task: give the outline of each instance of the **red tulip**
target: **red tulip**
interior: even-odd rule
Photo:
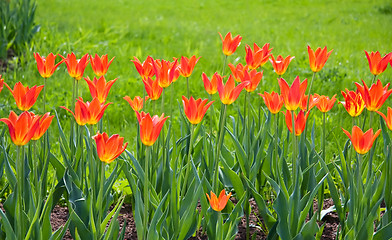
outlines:
[[[381,59],[381,53],[380,55],[379,51],[369,53],[371,54],[369,56],[369,54],[366,50],[365,52],[366,56],[369,64],[370,72],[374,75],[376,76],[382,73],[386,70],[388,63],[392,58],[392,53],[387,54],[383,57]]]
[[[41,57],[38,53],[34,53],[34,57],[35,57],[37,63],[37,67],[40,74],[43,78],[47,78],[51,77],[56,69],[64,60],[62,60],[56,64],[55,63],[55,59],[57,56],[52,53],[48,54],[49,55],[45,58],[44,56]]]
[[[129,103],[131,107],[134,111],[138,111],[142,110],[143,106],[143,99],[141,97],[137,96],[135,96],[133,100],[128,96],[126,96],[122,98],[124,99]],[[147,101],[149,98],[147,95],[144,100],[145,101]]]
[[[66,63],[69,75],[77,80],[80,80],[83,76],[85,69],[89,62],[88,58],[89,56],[90,55],[86,54],[80,59],[76,59],[76,57],[74,53],[70,53],[72,54],[67,54],[67,58],[66,58],[61,55],[59,55],[64,61]]]
[[[308,95],[304,95],[301,100],[300,106],[299,106],[301,110],[305,111],[309,110],[310,111],[313,107],[317,105],[319,101],[319,95],[317,94],[313,94],[315,95],[310,95],[309,104],[308,106]]]
[[[212,101],[208,103],[208,99],[203,100],[200,98],[196,100],[192,97],[191,96],[189,100],[184,96],[182,96],[182,100],[185,114],[191,124],[195,124],[195,125],[201,122],[205,114],[208,109],[212,104],[215,101]]]
[[[222,76],[221,76],[216,72],[215,72],[210,81],[205,73],[202,73],[202,77],[205,89],[206,90],[208,94],[212,95],[216,93],[217,92],[218,82],[221,81],[222,81]]]
[[[156,114],[151,118],[150,114],[148,112],[147,114],[143,112],[139,113],[140,112],[136,112],[136,113],[140,128],[140,137],[143,144],[147,146],[151,146],[154,144],[158,137],[160,133],[164,123],[167,119],[169,117],[164,117],[163,113],[159,118]]]
[[[329,57],[333,50],[332,50],[329,52],[327,52],[327,49],[326,45],[323,49],[319,48],[321,47],[317,48],[315,52],[311,49],[309,45],[308,46],[308,51],[310,67],[313,72],[319,72],[324,66]]]
[[[316,105],[318,109],[322,112],[327,112],[331,110],[336,100],[335,95],[336,97],[336,93],[331,99],[327,96],[321,95],[323,96],[319,96],[319,99],[317,105]]]
[[[223,38],[220,32],[219,34],[223,43],[222,50],[224,54],[224,55],[229,56],[233,54],[236,50],[239,45],[240,45],[242,38],[240,35],[238,35],[234,38],[232,38],[232,35],[231,32],[227,33],[224,39]]]
[[[261,80],[263,76],[263,71],[259,72],[258,73],[256,69],[253,69],[253,70],[249,72],[245,72],[244,80],[243,80],[244,82],[249,81],[249,84],[245,86],[245,90],[248,92],[253,92],[257,87]]]
[[[187,57],[182,56],[181,59],[180,64],[178,69],[180,74],[184,77],[188,77],[191,75],[196,64],[200,58],[196,58],[196,56],[192,56],[189,60]]]
[[[273,91],[270,95],[268,92],[264,92],[264,94],[259,94],[263,99],[267,107],[272,114],[276,114],[279,112],[283,105],[283,99],[278,93],[274,92]]]
[[[244,66],[240,63],[236,66],[232,65],[234,64],[229,63],[228,65],[231,70],[232,74],[232,75],[237,82],[241,82],[243,81],[245,76],[245,72],[248,72],[248,65]]]
[[[152,57],[148,56],[146,60],[142,63],[137,59],[139,58],[134,57],[134,60],[131,60],[134,64],[139,74],[142,78],[143,79],[152,78],[155,74],[153,67],[153,61],[154,61]]]
[[[34,136],[30,139],[33,140],[37,140],[41,138],[42,137],[49,127],[51,123],[54,116],[49,116],[50,113],[48,111],[47,113],[42,116],[42,117],[38,115],[34,115],[39,119],[39,126],[35,132]],[[33,114],[32,112],[31,114]]]
[[[108,70],[108,69],[115,57],[113,57],[108,63],[108,55],[102,55],[102,57],[99,57],[99,55],[97,53],[94,58],[91,54],[90,57],[90,61],[93,71],[94,72],[96,76],[100,77],[106,74]]]
[[[245,49],[246,51],[246,55],[245,59],[248,67],[250,68],[248,69],[255,69],[259,67],[262,67],[268,60],[271,55],[272,48],[270,49],[269,50],[270,43],[266,43],[261,49],[255,42],[254,44],[254,50],[252,51],[251,47],[247,45],[246,45]]]
[[[86,81],[89,87],[90,93],[92,97],[93,98],[97,97],[100,102],[101,103],[105,103],[109,92],[112,85],[116,82],[117,78],[113,80],[106,82],[106,80],[104,76],[101,76],[98,80],[95,76],[93,80],[92,79],[91,81],[89,77],[83,79],[87,80]]]
[[[360,93],[358,92],[350,91],[347,89],[346,88],[346,92],[341,91],[342,94],[345,99],[345,101],[343,102],[338,102],[343,105],[350,116],[355,117],[360,115],[364,109],[365,107],[365,103]]]
[[[279,84],[281,91],[281,97],[282,95],[287,110],[293,111],[297,109],[300,105],[301,101],[304,96],[307,86],[307,79],[305,79],[301,84],[298,76],[297,76],[294,81],[292,85],[289,87],[287,82],[282,78],[279,79]]]
[[[387,116],[386,116],[381,112],[377,111],[375,111],[383,117],[389,129],[392,130],[392,108],[388,107],[387,112]]]
[[[373,134],[373,130],[372,128],[367,131],[368,132],[363,133],[363,131],[357,126],[353,126],[352,131],[352,136],[349,132],[342,128],[343,132],[349,137],[355,150],[358,154],[366,154],[371,148],[373,144],[373,143],[378,136],[382,130],[378,130],[375,134]]]
[[[221,78],[219,82],[218,80],[218,90],[220,98],[223,104],[224,104],[228,105],[233,103],[238,97],[244,87],[250,83],[248,81],[240,83],[238,86],[235,86],[235,83],[233,78],[231,74],[228,80],[224,86]]]
[[[36,118],[34,114],[26,111],[19,116],[18,116],[12,111],[11,111],[8,118],[1,118],[0,121],[6,123],[9,129],[11,139],[15,145],[20,146],[26,145],[32,138],[39,127],[39,118]]]
[[[176,81],[178,78],[180,73],[178,69],[177,59],[173,62],[163,60],[162,59],[159,65],[157,61],[153,61],[152,65],[155,72],[156,80],[158,83],[160,87],[165,88],[169,87],[171,83]]]
[[[280,76],[281,76],[285,73],[287,69],[289,64],[295,57],[291,57],[290,55],[285,58],[284,58],[280,55],[279,54],[276,60],[275,59],[272,54],[271,57],[269,60],[271,63],[276,73]]]
[[[305,128],[306,122],[310,112],[309,110],[306,114],[306,116],[303,110],[300,110],[300,111],[297,116],[294,112],[294,119],[295,135],[297,136],[301,135]],[[287,110],[286,111],[285,117],[286,125],[291,133],[292,131],[292,115],[291,111]]]
[[[37,99],[40,93],[44,86],[43,85],[39,86],[34,86],[30,88],[28,86],[24,87],[22,83],[18,82],[19,83],[16,83],[13,90],[7,85],[9,84],[4,83],[9,90],[13,96],[17,105],[18,108],[22,111],[27,111],[33,106]]]
[[[227,195],[225,194],[225,190],[222,190],[219,195],[219,197],[217,197],[211,190],[210,193],[211,196],[209,196],[206,192],[206,195],[210,203],[211,208],[216,211],[218,212],[222,211],[225,207],[227,203],[231,196],[231,192]]]
[[[95,136],[91,137],[95,140],[97,148],[97,152],[98,156],[101,161],[106,163],[110,163],[120,156],[125,150],[128,144],[128,143],[123,144],[124,138],[119,136],[118,134],[113,135],[109,138],[106,132],[102,133],[103,134],[97,133]]]
[[[3,80],[1,73],[0,76],[0,93],[2,91],[4,82],[4,78]]]
[[[157,80],[155,80],[155,81],[148,77],[149,78],[143,79],[144,86],[145,84],[145,89],[148,95],[151,100],[156,100],[160,97],[163,90],[163,88],[159,86],[159,84]]]
[[[369,88],[368,87],[362,79],[363,86],[358,83],[355,83],[355,84],[363,99],[365,103],[366,108],[370,111],[378,111],[390,95],[392,93],[392,89],[388,90],[390,83],[386,84],[384,88],[380,80],[378,80],[376,84],[372,84],[372,85],[369,90]]]

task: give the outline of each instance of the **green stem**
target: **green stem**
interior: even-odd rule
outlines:
[[[275,157],[275,162],[273,162],[273,166],[274,165],[272,169],[275,171],[275,176],[277,180],[278,178],[278,174],[279,176],[278,169],[279,156],[278,149],[278,122],[277,115],[279,114],[274,114],[275,130],[274,146],[274,150],[276,158]]]
[[[326,114],[327,113],[323,112],[323,127],[322,146],[322,157],[324,162],[326,162]],[[321,211],[323,207],[324,195],[324,182],[323,182],[319,191],[318,206],[318,219],[320,222],[321,218]]]
[[[161,113],[164,113],[164,107],[165,93],[165,88],[163,88],[162,96],[161,107]]]
[[[172,116],[173,110],[173,97],[175,93],[174,84],[171,84],[171,88],[170,101],[170,115],[172,118],[173,114]]]
[[[374,75],[372,80],[372,84],[376,81],[377,75]]]
[[[144,211],[144,215],[143,228],[145,232],[144,233],[144,239],[147,240],[148,228],[148,219],[149,213],[148,215],[149,207],[149,202],[148,198],[149,194],[149,175],[148,177],[149,169],[149,165],[150,147],[148,146],[147,145],[146,150],[145,166],[144,173],[145,173],[144,178],[144,207],[145,207]]]
[[[93,198],[91,198],[95,201],[96,201],[95,188],[95,184],[96,184],[94,175],[96,171],[94,162],[93,151],[93,143],[92,139],[93,127],[92,125],[89,125],[89,135],[87,136],[89,140],[90,148],[90,156],[89,161],[90,159],[89,168],[89,174],[92,194]],[[88,186],[85,187],[88,189]],[[87,134],[87,130],[86,128],[86,132]]]
[[[294,111],[291,111],[292,121],[292,135],[293,153],[292,165],[293,177],[293,184],[294,184],[296,180],[296,175],[297,161],[297,154],[296,149],[297,151],[297,146],[295,132],[295,122]]]
[[[316,72],[313,72],[312,78],[311,81],[309,88],[307,103],[306,108],[306,112],[309,111],[309,106],[311,95],[310,97],[311,93],[312,87],[314,79],[315,79]],[[307,131],[308,125],[308,121],[306,121],[305,126],[304,135],[305,133],[304,137],[306,141]]]
[[[373,111],[368,111],[369,113],[369,128],[372,128],[373,120]]]
[[[190,98],[190,94],[189,85],[189,77],[186,77],[187,85],[187,94],[188,100]]]
[[[74,137],[74,131],[75,119],[73,118],[71,118],[71,122],[70,139],[70,143],[71,153],[73,157],[75,154]],[[72,105],[70,109],[73,109],[74,114],[75,112],[75,98],[76,81],[77,81],[74,77],[73,82],[72,99]]]
[[[224,77],[225,73],[225,69],[228,57],[229,56],[225,55],[224,60],[224,61],[222,69],[222,77]]]
[[[47,78],[44,78],[44,82],[43,93],[43,105],[44,113],[46,113],[46,86]]]
[[[24,172],[24,153],[23,146],[17,146],[17,176],[18,180],[17,189],[17,210],[18,216],[14,226],[16,227],[18,226],[21,228],[17,232],[18,239],[23,239],[25,230],[24,229],[24,224],[22,224],[24,218],[23,211],[23,190],[24,176],[23,178]],[[22,148],[22,157],[20,153]]]
[[[223,116],[221,119],[222,123],[220,123],[220,128],[219,132],[218,143],[216,146],[216,152],[214,162],[215,160],[214,166],[215,168],[213,182],[213,187],[215,192],[219,192],[218,191],[219,183],[218,185],[219,179],[218,180],[219,174],[219,172],[218,174],[219,168],[219,162],[220,156],[221,150],[220,152],[222,141],[223,141],[225,122],[226,124],[226,115],[227,105],[223,104]]]
[[[192,124],[191,123],[190,138],[188,151],[187,162],[187,167],[185,171],[185,176],[184,181],[181,192],[181,196],[184,196],[188,178],[189,178],[189,174],[191,169],[191,156],[193,145],[193,139],[194,127],[196,127]]]
[[[104,207],[103,202],[104,204],[103,197],[104,191],[105,173],[105,163],[103,162],[101,162],[101,168],[100,185],[99,194],[97,202],[97,206],[99,206],[99,210],[98,221],[96,222],[97,226],[97,229],[99,233],[98,236],[102,235],[101,234],[100,231],[100,227],[99,227],[102,221],[103,217],[103,211]]]

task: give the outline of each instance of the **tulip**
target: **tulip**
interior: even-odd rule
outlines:
[[[100,77],[106,74],[108,70],[108,69],[115,57],[113,57],[108,63],[108,55],[102,55],[102,57],[99,57],[99,55],[97,53],[94,58],[91,54],[90,57],[90,61],[93,71],[94,72],[96,76]]]
[[[125,150],[128,144],[128,143],[123,144],[124,138],[119,136],[118,134],[113,135],[109,138],[106,132],[102,133],[103,134],[97,133],[95,136],[91,137],[95,140],[97,148],[97,152],[98,156],[101,161],[106,163],[110,163],[113,161],[122,154]]]
[[[281,91],[281,97],[282,95],[287,110],[293,111],[297,109],[300,105],[301,101],[304,96],[307,86],[307,79],[305,79],[301,84],[298,76],[297,76],[294,81],[292,85],[289,87],[287,83],[283,78],[279,78],[279,84]]]
[[[212,77],[211,76],[211,81],[210,81],[205,73],[202,73],[202,79],[204,84],[205,90],[206,90],[208,94],[212,95],[216,93],[217,92],[218,82],[221,81],[222,81],[222,76],[220,76],[216,71]]]
[[[177,59],[173,62],[163,60],[162,59],[159,65],[155,60],[153,63],[153,68],[155,72],[156,78],[160,87],[165,88],[169,87],[171,83],[176,81],[178,78],[180,73],[178,69]]]
[[[195,125],[201,122],[205,114],[208,109],[212,104],[215,101],[212,101],[208,103],[208,99],[203,100],[200,98],[196,100],[192,97],[191,96],[189,100],[184,96],[182,96],[182,100],[184,109],[184,112],[190,123]]]
[[[39,127],[39,118],[36,118],[34,114],[29,112],[23,112],[19,117],[15,112],[11,111],[8,118],[1,118],[0,121],[4,122],[8,126],[11,139],[15,145],[20,146],[26,145],[32,138]]]
[[[77,80],[80,80],[83,76],[85,69],[89,62],[88,58],[89,56],[90,55],[86,54],[80,59],[76,59],[76,57],[74,53],[70,53],[72,54],[67,54],[67,56],[66,58],[61,55],[59,55],[64,61],[66,63],[69,75],[73,78]]]
[[[155,74],[153,67],[153,61],[154,61],[152,57],[148,56],[146,60],[142,63],[137,59],[139,58],[134,57],[134,60],[131,60],[134,64],[139,74],[142,78],[143,79],[152,78]]]
[[[148,77],[149,78],[143,79],[144,86],[145,84],[145,89],[148,95],[151,100],[157,100],[161,96],[163,89],[164,88],[160,87],[158,82],[156,79],[155,81]]]
[[[245,72],[244,81],[244,82],[249,81],[249,84],[245,86],[245,90],[248,92],[253,92],[257,87],[261,80],[263,76],[263,71],[259,72],[258,73],[256,69],[253,69],[253,70],[249,72]]]
[[[392,130],[392,108],[388,107],[387,112],[387,116],[386,116],[381,112],[377,111],[375,111],[383,117],[389,129]]]
[[[263,99],[265,104],[269,110],[272,114],[276,114],[279,112],[283,105],[283,99],[278,93],[274,92],[273,91],[270,95],[268,92],[264,92],[264,94],[259,94]]]
[[[142,113],[136,112],[136,113],[140,128],[140,135],[142,143],[147,146],[151,146],[154,144],[158,137],[160,133],[164,123],[167,119],[169,117],[164,117],[163,113],[159,118],[156,114],[151,118],[150,114],[149,113],[141,112]]]
[[[211,190],[210,193],[211,196],[209,196],[206,192],[206,195],[210,203],[212,209],[218,212],[222,211],[225,207],[227,203],[231,196],[231,192],[227,195],[225,194],[225,190],[222,190],[219,195],[219,197],[217,197]]]
[[[89,77],[83,79],[87,80],[86,81],[89,87],[90,93],[92,97],[93,98],[97,97],[100,103],[105,103],[109,92],[112,85],[116,82],[117,78],[113,80],[106,82],[106,80],[104,76],[100,76],[98,80],[95,76],[93,80],[92,79],[91,81]]]
[[[318,101],[318,103],[316,105],[319,110],[324,113],[330,111],[334,104],[336,100],[336,93],[331,99],[327,96],[321,95],[323,96],[319,96]]]
[[[38,54],[40,53],[34,53],[34,57],[35,57],[37,63],[37,67],[40,74],[43,78],[47,78],[51,77],[56,69],[64,60],[62,60],[56,64],[55,63],[55,59],[57,56],[52,53],[48,54],[49,55],[45,58],[43,55],[42,57]]]
[[[255,42],[254,44],[254,51],[252,51],[251,47],[247,45],[246,45],[245,49],[246,51],[246,55],[245,59],[248,67],[250,68],[248,69],[257,69],[258,67],[262,67],[268,60],[271,55],[272,55],[271,52],[273,48],[269,49],[270,43],[266,43],[261,49]]]
[[[239,45],[240,45],[242,38],[240,35],[238,35],[234,38],[232,38],[232,35],[230,31],[229,34],[228,32],[223,40],[223,38],[220,32],[219,34],[223,44],[222,48],[224,55],[229,56],[233,54],[236,50]]]
[[[369,53],[371,54],[369,56],[369,54],[366,50],[365,53],[369,64],[370,72],[375,76],[376,76],[382,73],[386,70],[388,63],[392,58],[392,53],[387,54],[383,57],[381,59],[381,55],[379,51]]]
[[[37,140],[41,138],[47,130],[49,127],[51,123],[54,116],[49,116],[50,113],[48,111],[47,113],[42,116],[42,117],[38,115],[34,115],[39,119],[39,126],[35,132],[34,136],[30,139],[33,140]]]
[[[360,115],[364,109],[365,107],[365,103],[360,93],[358,92],[350,91],[347,89],[346,88],[346,92],[341,91],[342,94],[345,99],[345,101],[343,102],[338,102],[343,105],[351,117],[355,117]]]
[[[75,105],[75,113],[63,106],[60,107],[70,112],[74,117],[76,121],[79,125],[83,126],[87,124],[92,125],[94,125],[99,122],[99,121],[102,117],[106,108],[112,103],[103,104],[102,105],[96,96],[91,102],[84,102],[82,98],[83,97],[79,97]]]
[[[319,100],[319,95],[317,94],[313,94],[315,95],[310,95],[310,100],[308,96],[309,95],[304,95],[301,100],[300,106],[299,106],[301,110],[306,111],[310,111],[313,107],[317,105]],[[309,106],[308,103],[308,99],[309,101]]]
[[[133,100],[128,96],[126,96],[122,98],[125,99],[129,104],[134,111],[138,111],[142,110],[143,106],[143,102],[144,102],[148,100],[149,98],[147,95],[144,100],[144,101],[142,100],[144,99],[138,96],[135,96]]]
[[[2,91],[4,82],[4,78],[3,80],[1,73],[0,76],[0,93]]]
[[[294,122],[295,134],[296,136],[300,136],[302,133],[304,131],[307,119],[310,112],[308,111],[305,116],[305,114],[303,110],[300,110],[300,111],[297,116],[294,112]],[[286,124],[290,132],[292,133],[292,115],[291,111],[287,110],[286,111],[285,118]]]
[[[282,76],[286,71],[290,62],[296,57],[293,56],[292,58],[290,55],[285,58],[285,59],[280,55],[279,54],[276,60],[275,59],[272,54],[271,57],[269,60],[271,63],[276,73],[280,76]]]
[[[343,132],[349,137],[355,150],[358,154],[366,154],[371,148],[373,144],[373,143],[378,136],[382,130],[378,130],[375,134],[373,134],[373,130],[371,127],[368,131],[364,133],[363,132],[358,126],[353,126],[352,131],[352,136],[349,132],[342,128]]]
[[[368,87],[362,79],[363,86],[358,83],[355,83],[355,84],[363,99],[365,103],[366,108],[370,111],[378,111],[390,95],[392,93],[392,89],[388,90],[390,83],[386,84],[384,88],[380,80],[378,80],[376,84],[372,84],[372,85],[369,90],[369,88]]]
[[[308,51],[310,67],[313,72],[319,72],[324,66],[329,57],[333,50],[327,52],[327,47],[325,46],[322,50],[320,47],[315,50],[314,52],[308,44]]]
[[[232,65],[234,64],[229,63],[228,65],[231,70],[232,74],[232,75],[237,82],[242,82],[244,80],[245,74],[248,70],[248,65],[244,66],[240,63],[236,66]]]
[[[241,92],[245,86],[249,84],[249,81],[243,82],[236,86],[233,78],[231,74],[228,80],[224,86],[223,82],[221,78],[219,82],[218,80],[218,87],[217,87],[219,94],[221,100],[223,104],[228,105],[232,104],[238,97]]]
[[[196,58],[196,56],[192,56],[189,60],[187,57],[182,56],[181,59],[180,64],[178,69],[180,74],[184,77],[187,78],[191,75],[195,66],[200,58]]]
[[[22,83],[20,82],[19,82],[14,85],[14,89],[13,90],[7,85],[9,84],[4,83],[9,90],[13,96],[17,105],[18,108],[22,111],[27,111],[33,106],[37,99],[39,94],[43,88],[44,87],[43,85],[39,86],[34,86],[30,88],[28,86],[24,87]]]

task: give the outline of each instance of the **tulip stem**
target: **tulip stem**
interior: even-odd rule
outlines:
[[[75,119],[73,118],[71,118],[71,123],[70,140],[70,144],[71,152],[72,156],[75,156],[74,136],[74,129]],[[73,78],[73,82],[72,99],[72,105],[70,109],[73,109],[74,114],[75,112],[75,96],[76,80],[77,79]]]
[[[150,148],[148,145],[146,148],[145,164],[144,175],[144,207],[145,207],[144,211],[144,215],[143,228],[145,232],[144,235],[144,239],[147,240],[148,228],[148,219],[149,203],[148,199],[149,191],[148,192],[149,186],[149,179],[148,175],[149,171],[149,164]]]
[[[369,111],[369,128],[372,128],[373,116],[373,111]]]
[[[43,108],[45,114],[46,112],[46,86],[47,78],[44,78],[44,82],[43,93]]]
[[[186,77],[187,85],[187,94],[188,100],[190,98],[190,94],[189,85],[189,77]]]
[[[224,133],[224,129],[226,121],[226,114],[227,106],[226,104],[222,104],[223,111],[223,115],[221,119],[220,127],[219,132],[218,143],[216,146],[216,152],[214,160],[215,161],[214,166],[215,168],[213,182],[213,187],[216,193],[217,191],[218,193],[219,172],[218,174],[219,168],[219,163],[220,155],[221,151],[220,151],[223,139]]]
[[[311,93],[313,82],[315,78],[316,72],[313,72],[312,78],[311,81],[309,88],[307,103],[306,108],[306,112],[310,111],[309,110],[309,106],[311,95]],[[304,137],[306,143],[307,129],[308,121],[306,121],[305,124]],[[304,113],[305,115],[307,114],[305,113]]]
[[[175,93],[174,84],[171,84],[171,88],[170,99],[170,116],[172,116],[173,109],[172,104],[173,106],[173,97]]]
[[[297,160],[297,147],[295,131],[295,122],[294,111],[291,111],[292,121],[292,135],[293,153],[292,165],[293,177],[293,184],[294,184],[296,180]]]
[[[324,162],[326,162],[326,112],[323,112],[323,124],[322,143],[322,157]],[[324,181],[321,186],[319,191],[318,204],[318,219],[320,222],[321,218],[321,211],[323,207],[324,195]]]
[[[274,163],[275,166],[271,169],[274,171],[275,171],[275,176],[277,180],[278,178],[278,174],[279,176],[278,169],[279,156],[278,149],[278,130],[279,132],[278,120],[277,115],[279,114],[274,114],[275,130],[274,148],[275,153],[276,157],[276,161]]]
[[[227,63],[228,56],[226,55],[225,54],[224,61],[222,69],[222,77],[224,77],[225,73],[226,61]]]
[[[376,81],[377,75],[374,75],[372,80],[372,84]]]
[[[104,162],[101,162],[101,167],[100,186],[98,198],[97,203],[96,203],[99,210],[98,221],[96,222],[97,226],[97,229],[99,233],[98,236],[99,236],[103,233],[100,233],[100,227],[99,227],[102,221],[103,215],[104,202],[103,199],[104,190],[105,172],[105,166]]]
[[[17,175],[18,179],[17,190],[17,209],[18,217],[14,219],[16,220],[14,225],[15,227],[20,226],[20,230],[18,232],[17,230],[18,238],[19,239],[24,239],[24,224],[22,224],[24,216],[23,215],[23,188],[24,176],[23,178],[24,173],[23,168],[24,170],[24,153],[23,146],[17,146]],[[22,148],[22,157],[20,153]]]
[[[191,167],[191,156],[193,145],[193,140],[194,124],[191,124],[190,134],[190,138],[188,150],[187,162],[186,164],[187,166],[185,171],[185,175],[184,182],[182,188],[180,197],[181,196],[185,196],[185,191],[189,174]]]
[[[167,88],[163,88],[162,96],[161,107],[161,113],[164,113],[164,107],[165,93],[165,89]]]

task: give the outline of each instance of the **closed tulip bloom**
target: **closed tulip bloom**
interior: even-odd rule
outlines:
[[[37,63],[37,67],[40,74],[43,78],[48,78],[52,76],[54,72],[57,68],[64,60],[62,60],[56,64],[55,65],[55,60],[57,56],[52,53],[48,54],[49,55],[45,58],[44,56],[40,56],[39,53],[34,53],[34,56]]]
[[[94,58],[91,54],[90,57],[90,61],[92,68],[92,69],[96,76],[100,77],[106,74],[108,70],[108,69],[115,57],[113,57],[108,63],[108,56],[107,54],[103,55],[100,58],[98,54],[96,54]]]
[[[308,95],[304,95],[301,100],[300,106],[299,106],[301,110],[305,111],[309,110],[310,111],[313,107],[317,105],[319,100],[319,95],[317,94],[313,94],[315,95],[310,95],[309,103],[309,107],[308,104]]]
[[[231,192],[227,195],[225,194],[225,190],[222,190],[219,195],[219,197],[217,197],[211,190],[210,193],[211,196],[209,196],[206,192],[206,195],[210,203],[211,208],[216,211],[218,212],[222,211],[225,207],[227,203],[231,196]]]
[[[105,133],[97,133],[95,136],[91,137],[95,140],[97,148],[97,152],[98,156],[101,161],[106,163],[110,163],[120,156],[125,150],[128,144],[128,143],[123,144],[124,140],[125,139],[117,134],[112,135],[109,139],[107,133],[103,132]]]
[[[196,64],[200,58],[196,58],[196,56],[192,56],[192,57],[188,59],[187,57],[182,56],[181,59],[180,64],[178,69],[180,74],[184,77],[188,77],[191,75]]]
[[[300,111],[297,116],[294,112],[294,120],[295,134],[296,136],[300,136],[304,130],[305,128],[306,122],[310,112],[309,110],[306,114],[306,116],[303,110],[300,110]],[[292,112],[288,110],[286,110],[285,117],[286,125],[290,132],[292,132]]]
[[[223,44],[222,49],[224,55],[229,56],[233,54],[236,50],[239,45],[240,45],[242,38],[240,35],[238,35],[234,38],[232,38],[232,36],[231,32],[227,33],[224,39],[221,34],[220,32],[219,34]]]
[[[360,93],[358,92],[350,91],[347,89],[346,88],[346,92],[341,91],[342,94],[345,100],[344,102],[338,102],[343,105],[351,117],[356,117],[360,115],[364,109],[365,107],[365,103]]]
[[[35,132],[34,136],[30,139],[33,140],[37,140],[41,138],[42,137],[49,127],[51,123],[54,116],[50,116],[50,114],[48,111],[47,113],[42,116],[42,117],[38,115],[34,115],[39,119],[39,126]]]
[[[86,54],[80,59],[76,59],[76,57],[74,53],[70,53],[72,54],[67,54],[67,56],[66,58],[61,55],[58,55],[63,59],[67,66],[68,72],[71,77],[77,79],[75,80],[79,80],[82,79],[85,69],[89,62],[88,57],[89,59],[89,55],[87,54]]]
[[[150,78],[146,78],[148,79],[143,79],[143,82],[145,86],[145,89],[148,95],[151,100],[157,100],[161,96],[163,89],[164,88],[160,87],[158,82],[156,79],[155,81]]]
[[[1,118],[0,121],[4,122],[8,126],[11,139],[15,145],[20,146],[26,145],[32,138],[37,130],[39,126],[39,118],[36,118],[34,114],[29,112],[23,112],[19,117],[15,112],[11,111],[8,118]]]
[[[220,76],[216,71],[212,77],[211,76],[211,81],[210,81],[205,73],[202,73],[202,79],[204,84],[205,90],[206,90],[208,94],[212,95],[216,93],[217,92],[218,82],[221,81],[222,81],[222,76]]]
[[[35,103],[40,93],[44,86],[43,85],[39,86],[34,86],[30,88],[28,86],[24,87],[22,83],[20,82],[19,82],[14,85],[14,89],[13,90],[7,85],[9,84],[4,83],[9,90],[13,96],[17,105],[18,108],[22,111],[28,111]]]
[[[387,116],[386,116],[381,112],[377,111],[375,111],[383,117],[389,129],[392,130],[392,108],[388,107],[387,112]]]
[[[327,47],[325,46],[322,50],[320,47],[315,50],[314,52],[308,44],[308,51],[310,67],[313,72],[319,72],[324,66],[329,57],[333,50],[327,52]]]
[[[222,79],[218,82],[218,90],[220,98],[223,104],[229,105],[233,103],[238,97],[241,92],[245,86],[249,84],[249,81],[243,82],[236,86],[235,87],[235,82],[232,76],[230,75],[228,80],[224,86]]]
[[[388,63],[392,58],[392,53],[389,53],[382,57],[379,51],[368,53],[366,50],[365,52],[366,56],[369,64],[370,72],[374,75],[376,76],[382,73],[386,70]]]
[[[278,93],[274,92],[273,91],[270,95],[268,92],[264,92],[264,94],[259,94],[263,99],[265,104],[269,110],[272,114],[277,114],[281,109],[283,105],[283,99]]]
[[[307,79],[305,79],[301,84],[298,76],[297,76],[294,81],[292,85],[289,87],[288,83],[282,78],[279,79],[279,84],[281,91],[281,97],[282,95],[287,110],[293,111],[297,109],[300,105],[301,101],[304,96],[307,86]]]
[[[116,82],[117,78],[113,80],[106,82],[106,80],[104,76],[102,76],[98,78],[94,77],[93,81],[92,79],[91,81],[89,77],[85,78],[84,78],[87,83],[88,84],[90,93],[92,97],[93,98],[97,97],[100,102],[101,103],[105,103],[109,92],[112,85]]]
[[[316,105],[319,110],[324,113],[330,111],[334,105],[334,104],[336,100],[336,93],[331,99],[327,96],[321,95],[323,96],[319,96],[318,101],[318,103]]]
[[[363,99],[365,103],[367,110],[372,111],[378,111],[390,95],[392,93],[392,89],[387,90],[390,84],[390,83],[386,84],[384,88],[380,80],[379,80],[374,84],[369,89],[365,82],[362,79],[363,86],[358,83],[355,83],[355,84]]]
[[[189,100],[184,96],[182,96],[182,100],[185,114],[191,124],[195,124],[195,125],[201,122],[205,114],[208,109],[212,104],[215,101],[212,101],[208,103],[208,99],[203,100],[200,98],[196,100],[191,96]]]
[[[293,56],[292,58],[290,55],[285,58],[284,58],[280,55],[279,54],[275,61],[275,59],[273,56],[272,54],[270,59],[269,57],[269,60],[271,63],[276,73],[280,76],[282,76],[286,71],[290,62],[296,57]]]
[[[143,144],[147,146],[152,146],[158,138],[164,123],[167,119],[169,117],[164,117],[164,113],[159,117],[155,114],[152,118],[149,113],[141,112],[142,113],[137,112],[136,113],[140,128],[140,137]]]
[[[1,73],[0,76],[0,93],[2,91],[4,82],[4,78],[3,80]]]
[[[228,65],[231,70],[232,74],[232,75],[237,82],[241,82],[243,81],[245,76],[245,72],[248,72],[248,67],[247,65],[243,66],[240,62],[237,66],[232,65],[234,64],[229,63]]]
[[[263,71],[259,72],[258,73],[256,69],[251,70],[253,71],[247,72],[246,71],[244,78],[244,82],[249,81],[249,84],[245,86],[245,90],[248,92],[253,92],[257,87],[261,80],[263,76]]]
[[[142,79],[152,78],[155,74],[155,72],[153,68],[153,61],[154,61],[152,57],[148,56],[146,60],[142,63],[140,62],[138,58],[134,57],[134,60],[130,60],[134,63],[135,67]]]
[[[248,69],[255,69],[259,67],[262,67],[268,60],[272,54],[271,53],[271,52],[273,48],[269,49],[270,43],[266,43],[261,49],[255,42],[254,44],[254,50],[252,51],[251,47],[247,45],[245,46],[246,54],[245,59],[248,67],[250,68]]]
[[[176,81],[178,78],[180,73],[178,69],[177,59],[173,62],[163,60],[162,59],[159,65],[155,60],[153,63],[153,68],[155,72],[156,80],[158,83],[160,87],[165,88],[169,87],[171,83]]]
[[[143,106],[143,98],[142,98],[139,96],[135,96],[133,100],[128,96],[126,96],[122,98],[125,99],[129,104],[134,111],[138,111],[142,110]],[[147,101],[149,97],[147,96],[146,96],[144,101]]]
[[[349,132],[342,128],[343,132],[349,137],[355,150],[358,154],[366,154],[371,148],[373,144],[373,143],[378,136],[382,130],[378,130],[375,134],[373,134],[373,130],[372,128],[370,129],[364,133],[363,132],[358,126],[353,126],[352,131],[352,136]]]
[[[75,113],[63,106],[60,107],[70,112],[74,117],[76,121],[79,125],[83,126],[87,124],[92,125],[94,125],[99,122],[99,121],[102,117],[106,108],[112,103],[103,104],[102,105],[96,96],[91,102],[84,102],[82,98],[80,96],[75,104]]]

